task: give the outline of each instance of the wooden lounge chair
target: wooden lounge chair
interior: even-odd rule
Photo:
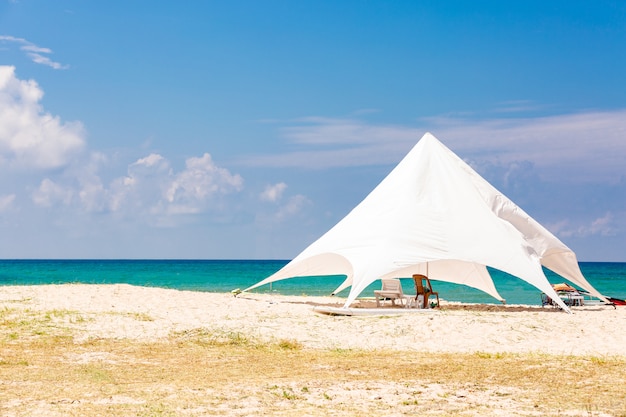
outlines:
[[[380,307],[381,303],[379,302],[382,300],[384,305],[384,301],[388,299],[391,300],[392,305],[395,305],[395,300],[398,299],[406,308],[410,307],[412,302],[416,297],[411,295],[407,295],[403,293],[402,286],[400,280],[396,278],[390,279],[382,279],[382,286],[381,290],[376,290],[374,291],[376,302],[377,307]]]
[[[416,299],[421,295],[423,296],[423,308],[430,308],[429,301],[430,296],[436,296],[436,307],[440,306],[439,300],[439,296],[438,292],[433,292],[431,284],[429,279],[427,276],[420,274],[414,274],[413,277],[415,284],[417,294]],[[418,308],[420,307],[418,304]]]

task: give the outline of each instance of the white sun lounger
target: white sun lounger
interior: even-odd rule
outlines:
[[[406,307],[404,308],[410,308],[415,301],[415,295],[408,295],[403,293],[402,286],[400,280],[396,278],[391,279],[382,279],[382,286],[381,290],[374,290],[377,308],[381,306],[381,301],[384,303],[387,299],[391,300],[392,305],[395,305],[395,299],[400,300],[400,303]]]

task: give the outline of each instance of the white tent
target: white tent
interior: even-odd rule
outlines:
[[[564,310],[569,310],[554,291],[543,272],[543,265],[595,296],[604,299],[587,281],[580,271],[575,254],[557,238],[496,189],[428,132],[385,179],[357,206],[343,219],[279,271],[244,291],[282,279],[302,276],[345,275],[346,279],[334,293],[351,286],[344,308],[348,307],[365,288],[379,278],[408,277],[418,273],[427,274],[431,279],[466,285],[481,290],[502,301],[487,270],[487,266],[506,272],[531,284],[559,303]]]

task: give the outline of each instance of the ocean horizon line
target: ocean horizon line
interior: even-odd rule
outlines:
[[[0,262],[7,261],[193,261],[206,262],[223,261],[246,262],[261,262],[265,261],[272,262],[289,262],[293,259],[283,258],[112,258],[40,258],[37,257],[33,258],[0,258]],[[625,264],[626,261],[584,261],[578,260],[578,264]]]

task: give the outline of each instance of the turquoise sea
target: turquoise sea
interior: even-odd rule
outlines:
[[[104,284],[125,283],[135,285],[210,292],[229,292],[234,289],[243,289],[263,279],[278,270],[288,262],[284,260],[0,260],[0,285],[31,285],[73,283]],[[581,270],[591,284],[604,295],[622,299],[626,299],[626,263],[607,263],[581,262]],[[274,292],[287,295],[329,295],[343,280],[343,276],[326,276],[288,279],[258,288],[254,292]],[[540,291],[522,281],[496,270],[490,270],[497,289],[509,304],[541,305]],[[465,286],[433,281],[434,290],[445,300],[472,303],[500,303],[484,293]],[[376,282],[363,292],[360,296],[373,296],[373,291],[381,286]],[[565,281],[549,271],[545,271],[552,284]],[[405,279],[402,286],[408,294],[413,290],[412,279]],[[346,297],[349,291],[345,290],[337,296]]]

